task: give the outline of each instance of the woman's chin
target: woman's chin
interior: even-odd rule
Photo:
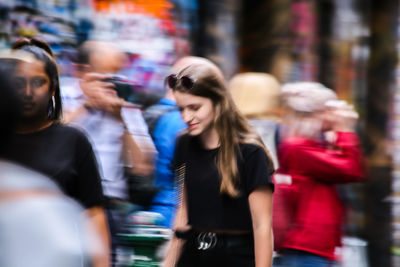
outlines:
[[[188,129],[188,134],[191,136],[197,136],[201,134],[201,130],[200,132],[197,128],[193,129]]]

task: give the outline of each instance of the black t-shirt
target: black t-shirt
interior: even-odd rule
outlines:
[[[91,145],[85,135],[78,130],[74,128],[57,124],[51,126],[38,132],[27,134],[16,134],[8,143],[0,156],[4,158],[15,162],[42,173],[50,177],[58,184],[65,194],[75,199],[79,202],[86,208],[88,208],[103,204],[103,196],[100,177],[96,160]]]
[[[219,230],[252,230],[252,224],[251,215],[248,200],[248,196],[258,187],[262,185],[270,185],[273,191],[273,184],[270,177],[271,171],[268,165],[268,161],[267,156],[263,148],[253,144],[240,144],[240,155],[238,151],[237,159],[240,181],[239,186],[240,194],[238,198],[233,198],[225,194],[220,194],[220,178],[216,164],[216,160],[219,148],[210,150],[204,149],[199,140],[195,137],[191,137],[184,135],[178,139],[173,167],[176,171],[184,162],[185,166],[185,186],[187,194],[188,214],[189,224],[196,229]]]

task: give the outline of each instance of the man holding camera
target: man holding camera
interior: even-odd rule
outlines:
[[[62,90],[64,110],[64,121],[83,129],[87,134],[92,142],[99,164],[100,172],[102,176],[102,185],[106,200],[107,214],[113,245],[112,243],[113,253],[117,244],[116,235],[121,225],[123,217],[118,207],[128,199],[128,187],[125,172],[126,168],[131,173],[137,175],[149,175],[153,170],[153,161],[156,151],[140,110],[134,105],[119,97],[118,90],[119,85],[114,75],[123,68],[126,58],[125,54],[112,44],[99,41],[88,41],[81,46],[77,53],[77,59],[75,69],[75,75],[77,79],[65,79],[62,83]]]

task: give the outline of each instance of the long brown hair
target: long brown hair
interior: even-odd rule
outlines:
[[[267,155],[269,168],[272,174],[274,169],[272,161],[270,156],[260,137],[252,130],[244,116],[238,110],[232,99],[232,98],[224,83],[215,71],[217,68],[211,61],[210,64],[192,65],[182,70],[177,77],[188,76],[194,81],[193,87],[189,88],[185,87],[179,81],[172,90],[188,93],[194,95],[208,98],[212,101],[216,114],[214,120],[214,124],[219,137],[220,146],[216,163],[221,179],[220,193],[225,193],[232,197],[238,197],[240,193],[238,189],[239,181],[239,176],[237,164],[237,156],[240,151],[239,148],[240,143],[251,143],[259,146],[263,148]]]

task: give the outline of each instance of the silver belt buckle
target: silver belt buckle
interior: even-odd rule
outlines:
[[[215,233],[209,232],[201,232],[197,237],[197,241],[198,245],[197,249],[200,250],[207,250],[215,247],[217,242],[217,237]]]

